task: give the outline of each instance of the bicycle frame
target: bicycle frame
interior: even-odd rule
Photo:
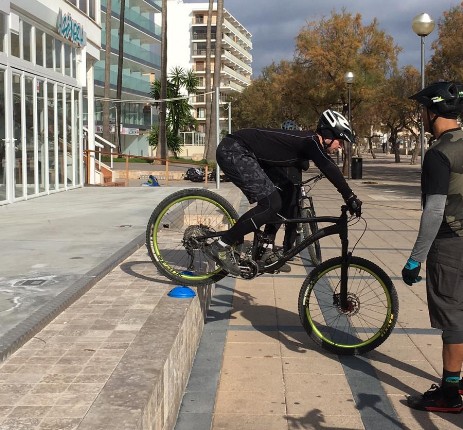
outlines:
[[[298,245],[285,252],[281,258],[271,265],[267,266],[267,269],[272,269],[277,270],[287,262],[298,254],[312,243],[324,237],[338,234],[341,241],[341,254],[342,258],[340,296],[340,304],[342,309],[346,309],[348,304],[347,297],[348,263],[352,253],[348,251],[348,215],[347,217],[348,208],[344,204],[341,208],[341,216],[338,217],[324,216],[290,219],[286,219],[282,222],[289,224],[296,223],[307,223],[315,221],[319,223],[331,223],[331,225],[320,228],[317,232],[306,238]],[[267,224],[272,224],[281,223],[281,221],[270,222]]]

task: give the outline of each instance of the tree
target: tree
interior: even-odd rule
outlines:
[[[224,6],[224,0],[217,0],[216,34],[215,41],[214,67],[213,82],[213,89],[220,88],[221,74],[222,37],[223,14]],[[206,140],[205,155],[205,159],[210,160],[216,160],[217,123],[219,119],[215,113],[210,115],[211,120],[210,122],[209,139]],[[217,102],[216,97],[217,97],[216,92],[213,92],[212,97],[212,106],[215,107]]]
[[[193,70],[186,71],[180,67],[174,67],[167,78],[166,125],[166,130],[167,146],[176,156],[181,148],[181,141],[179,132],[183,130],[189,130],[195,126],[195,120],[191,113],[192,106],[188,103],[188,96],[196,93],[198,86],[198,79]],[[162,82],[156,79],[152,84],[151,95],[154,99],[160,99]],[[149,142],[153,147],[157,147],[159,137],[160,127],[154,126],[149,137]],[[187,96],[183,95],[186,91]]]
[[[305,128],[313,128],[322,111],[328,108],[342,111],[347,117],[347,90],[343,75],[348,71],[353,71],[355,78],[351,93],[351,108],[354,130],[358,136],[369,135],[372,125],[378,127],[380,123],[372,124],[372,119],[379,121],[378,110],[378,95],[386,80],[397,70],[397,57],[400,50],[391,37],[378,28],[378,23],[376,19],[364,27],[360,14],[352,15],[344,10],[340,13],[333,11],[329,17],[316,22],[310,22],[301,30],[296,39],[295,57],[293,61],[282,62],[264,69],[265,75],[253,81],[252,85],[235,98],[247,101],[240,104],[241,113],[235,106],[234,111],[234,121],[244,119],[243,111],[250,112],[255,123],[271,123],[277,126],[285,119],[290,116]],[[261,102],[270,108],[270,112],[260,107]],[[256,85],[256,89],[250,88]]]
[[[407,96],[415,92],[420,83],[420,74],[413,66],[407,66],[402,69],[389,78],[381,92],[381,101],[382,111],[381,116],[384,129],[387,130],[390,136],[391,149],[395,156],[395,161],[400,163],[400,158],[398,136],[403,130],[407,130],[416,134],[417,124],[417,104],[413,101],[409,100]]]
[[[455,6],[445,13],[438,23],[438,38],[433,42],[432,46],[434,53],[428,65],[426,73],[429,82],[440,80],[459,81],[463,81],[463,69],[461,65],[463,62],[463,34],[461,30],[463,26],[463,1],[459,6]]]
[[[161,69],[160,92],[159,96],[160,100],[159,107],[159,123],[158,142],[156,156],[163,161],[160,162],[164,164],[167,157],[167,143],[166,126],[167,108],[166,104],[167,94],[167,23],[167,0],[162,0],[162,10],[161,17],[162,21],[161,26]]]

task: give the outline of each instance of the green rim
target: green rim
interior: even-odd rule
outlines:
[[[383,289],[387,298],[387,307],[388,311],[386,315],[387,317],[384,323],[373,337],[363,342],[353,345],[349,345],[336,343],[324,336],[317,328],[311,317],[307,306],[304,305],[306,309],[306,317],[311,329],[317,336],[321,340],[335,347],[346,349],[350,349],[361,348],[373,342],[384,334],[393,320],[392,309],[392,302],[390,294],[384,282],[372,271],[363,266],[356,264],[351,264],[349,267],[359,268],[367,272],[377,280],[378,280]],[[330,267],[319,275],[312,285],[310,291],[312,291],[314,284],[329,271],[340,268],[341,264]],[[304,302],[307,300],[307,294],[306,296]]]
[[[210,198],[198,195],[191,195],[189,196],[181,197],[174,201],[163,209],[157,218],[155,223],[153,224],[151,246],[152,244],[153,253],[156,258],[163,266],[167,270],[173,274],[187,280],[205,280],[219,273],[222,269],[221,267],[214,271],[204,275],[192,275],[184,274],[173,269],[169,264],[164,262],[157,244],[157,233],[159,224],[165,214],[173,205],[189,200],[203,200],[221,209],[232,226],[236,221],[224,207],[215,200]]]

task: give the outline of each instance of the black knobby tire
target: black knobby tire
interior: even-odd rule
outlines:
[[[301,243],[305,238],[310,236],[318,231],[318,224],[314,221],[315,222],[303,223],[298,226],[298,232],[301,232],[297,235],[296,242],[297,245]],[[322,256],[320,242],[317,240],[309,245],[308,248],[309,255],[313,266],[318,266],[322,261]],[[301,218],[315,217],[315,214],[309,207],[301,209]]]
[[[179,285],[206,285],[216,282],[228,274],[217,266],[213,260],[204,253],[202,246],[190,246],[194,241],[194,237],[214,232],[227,230],[235,223],[238,218],[237,212],[229,202],[214,192],[204,189],[186,189],[174,193],[160,202],[151,215],[146,229],[146,243],[149,255],[159,271],[168,278],[179,283]]]
[[[349,263],[348,272],[348,309],[342,310],[339,301],[339,294],[342,258],[338,257],[327,260],[317,267],[308,275],[301,288],[298,301],[299,317],[304,328],[310,337],[318,344],[328,351],[342,355],[351,355],[362,354],[372,350],[384,342],[393,330],[398,317],[399,305],[397,293],[389,276],[379,267],[371,261],[358,257],[352,256]]]

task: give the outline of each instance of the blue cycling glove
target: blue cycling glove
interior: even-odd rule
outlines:
[[[413,284],[422,280],[422,278],[419,274],[421,267],[421,263],[416,261],[411,258],[409,258],[407,262],[402,271],[402,276],[403,280],[407,285],[412,286]]]

